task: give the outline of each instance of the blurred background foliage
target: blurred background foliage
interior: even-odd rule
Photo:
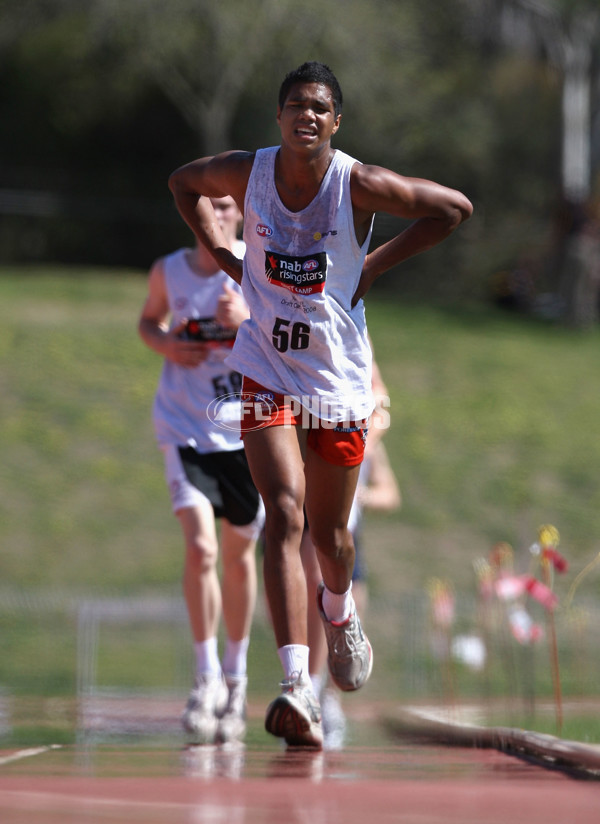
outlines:
[[[600,100],[597,86],[600,45],[600,11],[595,0],[459,0],[449,5],[430,0],[306,0],[301,4],[287,0],[169,0],[0,0],[0,119],[0,259],[4,262],[51,262],[148,267],[155,257],[189,240],[189,233],[175,212],[166,184],[169,171],[192,158],[231,148],[253,149],[279,141],[275,117],[278,86],[285,73],[307,59],[326,61],[337,74],[345,94],[344,123],[335,145],[367,162],[384,165],[406,175],[431,178],[464,191],[476,205],[473,221],[439,250],[405,264],[402,277],[384,278],[379,288],[464,300],[508,292],[508,299],[529,304],[534,296],[545,295],[544,310],[583,326],[597,321],[597,291],[593,277],[585,292],[586,309],[569,318],[573,281],[582,282],[580,246],[569,252],[568,240],[588,219],[584,261],[598,249],[588,249],[590,236],[597,242],[595,217],[600,153]],[[568,144],[586,184],[569,188],[564,178],[566,121],[586,140]],[[575,80],[568,98],[586,101],[587,120],[565,109],[565,83],[573,64]],[[512,272],[526,266],[530,294],[514,295]],[[376,222],[375,243],[398,230],[395,220],[381,218]]]

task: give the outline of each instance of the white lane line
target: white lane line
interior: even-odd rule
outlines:
[[[0,766],[22,759],[45,753],[52,750],[60,749],[62,745],[53,744],[51,745],[34,748],[30,748],[18,751],[8,756],[0,757]]]

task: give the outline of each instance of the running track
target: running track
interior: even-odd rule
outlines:
[[[597,824],[600,820],[600,781],[581,779],[493,749],[397,741],[378,747],[351,746],[340,752],[286,751],[276,746],[147,750],[107,747],[89,752],[78,752],[73,748],[43,748],[0,754],[0,821],[4,824],[110,824],[125,822],[159,824],[347,824],[512,824]]]

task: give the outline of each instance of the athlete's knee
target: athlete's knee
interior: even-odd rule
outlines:
[[[253,541],[229,550],[224,545],[222,551],[222,569],[224,582],[230,575],[236,580],[245,580],[254,573],[256,562],[255,543]]]
[[[293,492],[285,489],[280,490],[265,502],[266,515],[265,526],[267,534],[280,539],[296,534],[301,535],[304,525],[304,516],[302,504]]]
[[[186,541],[186,562],[189,567],[200,573],[211,569],[216,566],[218,553],[218,546],[215,542],[199,537],[194,537]]]

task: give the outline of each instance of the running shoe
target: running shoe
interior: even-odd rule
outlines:
[[[294,679],[281,681],[282,693],[269,706],[266,713],[265,726],[266,730],[273,735],[284,739],[289,746],[301,746],[322,749],[323,739],[321,724],[321,715],[319,702],[314,695],[309,681],[304,679],[300,672]]]
[[[219,719],[218,730],[218,740],[223,743],[242,740],[246,731],[246,702],[247,676],[234,676],[225,674],[225,680],[228,690],[228,701],[223,716]]]
[[[350,691],[357,690],[365,684],[371,674],[373,662],[373,655],[371,646],[362,628],[360,620],[355,609],[346,621],[342,622],[329,621],[324,612],[322,602],[324,585],[322,581],[317,588],[317,601],[319,613],[324,626],[328,648],[328,666],[331,677],[335,684],[343,691]]]
[[[202,674],[197,677],[195,687],[191,692],[181,720],[184,730],[189,734],[191,744],[211,744],[215,742],[218,730],[219,720],[226,709],[229,695],[227,686],[222,675]]]

